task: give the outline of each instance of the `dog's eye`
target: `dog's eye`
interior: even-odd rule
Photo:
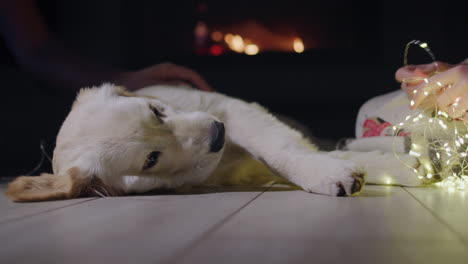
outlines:
[[[152,167],[156,164],[161,153],[157,151],[153,151],[155,152],[152,152],[148,155],[143,167],[143,171],[144,170],[148,169]]]
[[[161,119],[166,117],[166,115],[161,112],[158,108],[151,105],[150,104],[150,108],[156,117],[162,122],[164,121]]]

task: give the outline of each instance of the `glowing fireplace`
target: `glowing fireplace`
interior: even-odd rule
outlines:
[[[353,45],[353,41],[356,37],[355,25],[351,19],[353,9],[347,1],[332,1],[328,3],[324,1],[313,2],[302,0],[293,0],[289,2],[274,3],[270,1],[255,1],[237,0],[228,4],[223,1],[206,0],[198,4],[197,8],[198,20],[194,26],[195,46],[196,54],[216,56],[227,54],[237,54],[254,55],[271,52],[276,53],[301,53],[316,49],[342,47]]]

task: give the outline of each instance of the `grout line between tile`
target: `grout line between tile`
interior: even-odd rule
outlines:
[[[449,229],[449,231],[453,233],[462,243],[463,244],[468,248],[468,241],[461,235],[453,227],[435,212],[432,209],[427,206],[420,200],[414,195],[404,187],[400,187],[403,189],[414,199],[422,206],[428,211],[429,211],[432,216],[436,218],[435,219],[447,228]]]
[[[161,263],[178,263],[187,255],[192,251],[213,233],[218,230],[230,220],[234,216],[271,188],[275,184],[273,183],[267,187],[261,192],[240,207],[222,219],[217,223],[199,236],[199,237],[194,240],[188,245],[181,249],[176,251],[176,252],[173,256],[169,258]]]
[[[70,204],[54,208],[49,209],[44,211],[41,211],[36,213],[28,214],[16,217],[2,221],[0,221],[0,228],[3,225],[18,221],[23,219],[26,218],[39,215],[57,210],[58,210],[76,205],[88,202],[93,201],[97,199],[100,199],[100,197],[95,197],[97,198],[86,199],[86,200]]]

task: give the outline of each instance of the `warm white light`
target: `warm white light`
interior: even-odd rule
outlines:
[[[232,38],[232,42],[230,46],[231,49],[235,51],[240,53],[244,51],[244,42],[241,36],[237,35],[234,35]]]
[[[245,46],[245,51],[244,49],[245,54],[250,55],[256,55],[259,51],[259,49],[257,45],[253,44],[249,44]]]
[[[304,45],[301,39],[300,38],[296,38],[295,40],[294,38],[293,47],[294,51],[298,53],[302,53],[304,50]]]

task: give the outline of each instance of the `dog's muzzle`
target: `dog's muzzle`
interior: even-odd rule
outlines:
[[[214,121],[211,126],[211,137],[210,148],[210,152],[218,152],[223,148],[225,140],[225,131],[224,124],[220,122]]]

